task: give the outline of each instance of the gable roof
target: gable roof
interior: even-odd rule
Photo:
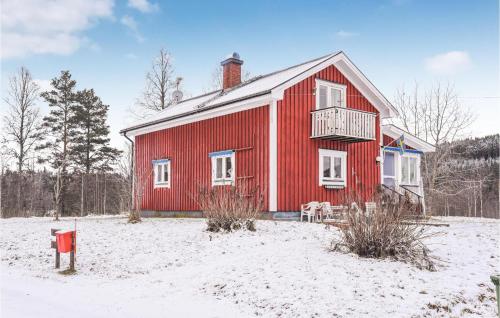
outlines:
[[[417,150],[424,152],[433,152],[436,150],[434,146],[423,140],[396,126],[392,124],[386,124],[382,126],[382,133],[394,139],[397,139],[403,135],[404,135],[404,143],[408,145]]]
[[[245,104],[257,106],[262,106],[269,103],[273,99],[282,99],[284,90],[292,86],[322,69],[332,64],[336,66],[347,78],[380,112],[383,117],[391,117],[397,114],[396,109],[389,102],[347,57],[344,53],[340,51],[317,58],[282,70],[252,78],[234,87],[224,90],[219,90],[184,100],[159,112],[152,118],[147,118],[139,121],[121,131],[122,134],[137,135],[174,126],[176,120],[180,124],[197,121],[205,118],[200,113],[209,111],[215,115],[223,113],[223,108],[229,108],[236,109],[236,105],[243,108]]]

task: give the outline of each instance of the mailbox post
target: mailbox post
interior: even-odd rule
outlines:
[[[56,241],[51,241],[51,247],[56,249],[56,262],[55,267],[58,268],[60,267],[60,253],[70,253],[70,262],[69,269],[73,271],[75,270],[75,263],[76,241],[76,231],[61,231],[57,229],[51,229],[51,235],[56,237]]]
[[[56,269],[60,268],[60,254],[57,248],[57,244],[56,241],[51,241],[51,248],[54,248],[56,252],[55,255],[55,267]],[[60,231],[58,230],[60,229],[51,229],[51,236],[56,236],[56,232]]]

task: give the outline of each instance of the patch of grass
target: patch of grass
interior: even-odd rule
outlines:
[[[427,306],[429,309],[434,310],[437,312],[439,312],[443,311],[449,313],[452,311],[448,305],[444,305],[433,303],[428,303]]]
[[[77,271],[72,269],[68,269],[70,268],[67,269],[62,271],[57,272],[60,274],[65,276],[76,275]]]

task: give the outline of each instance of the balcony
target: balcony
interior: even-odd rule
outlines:
[[[376,138],[376,132],[375,128],[376,122],[376,114],[374,113],[357,110],[349,108],[339,107],[331,107],[311,112],[312,122],[312,131],[311,138],[338,140],[350,142],[355,142],[375,140]]]

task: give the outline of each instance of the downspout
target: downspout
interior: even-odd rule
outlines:
[[[131,192],[132,199],[131,204],[132,204],[131,208],[134,209],[135,202],[134,198],[135,188],[135,177],[134,168],[135,156],[135,152],[134,141],[127,136],[127,132],[125,131],[124,130],[123,135],[131,144],[131,154],[130,165],[130,171],[132,179]]]

